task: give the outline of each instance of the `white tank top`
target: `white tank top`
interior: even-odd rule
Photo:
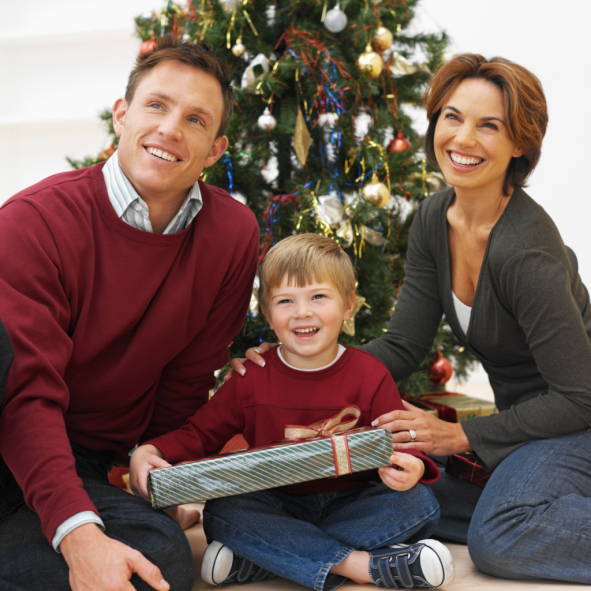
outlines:
[[[465,336],[468,330],[472,308],[464,304],[452,291],[452,293],[455,311],[461,328]]]

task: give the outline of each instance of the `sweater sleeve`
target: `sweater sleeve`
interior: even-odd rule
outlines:
[[[372,401],[371,416],[372,421],[383,414],[396,410],[405,410],[397,388],[393,380],[389,374],[384,371],[384,376],[378,388],[375,393]],[[431,484],[435,482],[439,479],[440,473],[435,463],[419,450],[410,449],[403,452],[419,458],[425,463],[425,471],[423,476],[419,482],[426,484]]]
[[[164,368],[156,393],[155,406],[151,422],[141,441],[156,437],[178,428],[202,406],[208,401],[210,391],[216,384],[214,372],[224,366],[229,360],[229,346],[243,324],[249,305],[258,258],[258,227],[253,215],[249,230],[244,228],[245,236],[236,242],[236,249],[232,266],[228,270],[224,284],[216,298],[215,304],[209,312],[203,328],[195,337],[190,345]]]
[[[406,378],[418,367],[432,346],[443,312],[439,296],[438,280],[436,263],[429,248],[427,240],[426,214],[423,201],[411,226],[407,255],[406,273],[399,296],[395,305],[395,310],[389,322],[387,330],[383,335],[361,347],[384,363],[396,381]]]
[[[155,446],[161,451],[168,462],[175,463],[201,458],[218,453],[225,443],[235,434],[244,433],[245,421],[242,402],[239,392],[248,389],[248,382],[251,376],[246,376],[244,380],[232,379],[222,386],[209,401],[198,410],[182,427],[147,442]]]
[[[27,504],[39,515],[45,535],[51,541],[57,527],[71,516],[84,511],[98,512],[84,490],[75,470],[75,464],[64,421],[64,414],[69,404],[69,393],[63,377],[74,347],[67,331],[70,319],[69,301],[61,281],[61,262],[52,234],[42,218],[30,204],[18,200],[9,203],[0,210],[0,314],[14,351],[14,358],[8,378],[0,421],[0,453],[23,491]]]
[[[510,453],[528,441],[559,436],[587,428],[591,423],[591,344],[580,307],[572,293],[585,291],[576,272],[573,280],[577,285],[571,285],[571,278],[564,264],[551,254],[538,250],[526,250],[514,256],[504,264],[500,278],[500,287],[505,303],[509,307],[522,328],[538,369],[548,386],[547,390],[527,401],[494,415],[476,418],[462,424],[472,446],[488,467],[493,468]]]

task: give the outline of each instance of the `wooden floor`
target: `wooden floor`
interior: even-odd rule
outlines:
[[[443,587],[446,591],[466,591],[470,590],[481,591],[491,591],[495,590],[508,591],[567,591],[588,590],[590,586],[564,583],[532,582],[509,581],[488,576],[478,572],[470,559],[466,546],[455,544],[447,544],[453,556],[456,573],[456,578],[451,584]],[[186,532],[193,551],[197,575],[195,583],[192,591],[210,591],[214,588],[200,579],[201,559],[206,546],[205,538],[200,523]],[[305,588],[290,581],[282,579],[273,579],[260,583],[253,583],[248,585],[248,591],[300,591]],[[349,583],[339,588],[343,591],[368,591],[377,589],[372,585],[360,585]],[[228,585],[224,590],[246,591],[246,586]]]

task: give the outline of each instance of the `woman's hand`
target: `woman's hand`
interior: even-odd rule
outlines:
[[[243,363],[248,359],[262,367],[265,367],[265,362],[261,355],[277,345],[266,342],[264,342],[257,347],[249,348],[246,352],[246,358],[234,358],[231,362],[231,368],[224,377],[224,382],[227,382],[231,377],[234,372],[244,376],[246,372],[246,368]]]
[[[378,470],[380,477],[384,483],[390,488],[397,491],[406,491],[413,487],[424,475],[425,465],[421,459],[406,453],[393,452],[393,454],[389,459],[395,467],[380,467]]]
[[[170,464],[164,459],[161,450],[150,444],[139,446],[133,453],[130,460],[130,487],[134,494],[148,501],[150,500],[147,485],[147,480],[149,471],[156,468],[170,467]]]
[[[389,429],[391,433],[395,450],[416,449],[433,455],[442,456],[473,450],[464,432],[460,423],[451,423],[438,419],[433,415],[415,407],[407,402],[402,401],[406,410],[398,410],[382,415],[372,422],[372,426]],[[413,431],[415,436],[414,441],[412,437]]]

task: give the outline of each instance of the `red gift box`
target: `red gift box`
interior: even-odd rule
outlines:
[[[484,487],[490,477],[491,473],[483,467],[482,462],[475,452],[465,452],[465,453],[449,455],[445,471],[462,479],[477,485],[477,486]]]
[[[480,416],[486,416],[497,412],[495,403],[475,398],[462,394],[448,392],[438,394],[431,393],[418,396],[409,396],[403,393],[402,397],[412,404],[418,406],[422,405],[436,411],[438,418],[450,422],[460,422]]]

